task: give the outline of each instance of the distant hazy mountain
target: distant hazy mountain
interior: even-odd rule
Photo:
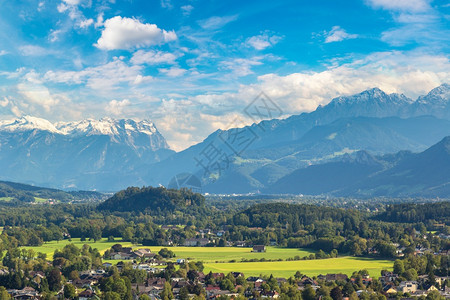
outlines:
[[[203,178],[204,191],[214,193],[234,193],[259,192],[295,170],[336,160],[345,155],[362,151],[367,151],[372,154],[379,155],[406,150],[417,152],[424,150],[450,134],[450,116],[444,112],[450,110],[449,85],[445,84],[432,90],[428,95],[419,97],[416,102],[400,94],[387,94],[377,88],[371,89],[355,95],[335,98],[326,106],[317,108],[314,112],[292,116],[283,120],[269,120],[244,128],[256,134],[258,138],[247,147],[238,157],[225,145],[220,137],[232,134],[235,129],[214,132],[202,142],[172,156],[167,159],[152,166],[145,178],[151,184],[167,184],[171,177],[181,172],[189,172]],[[225,169],[211,174],[205,171],[198,161],[211,145],[232,156]]]
[[[145,164],[157,162],[174,153],[169,148],[165,139],[157,130],[153,123],[145,121],[103,119],[99,121],[91,120],[53,124],[46,120],[28,116],[16,120],[2,121],[0,127],[0,177],[4,179],[56,187],[67,188],[107,190],[115,190],[134,184],[145,184],[136,170],[140,168]]]
[[[306,168],[299,169],[282,178],[264,191],[268,193],[286,193],[315,195],[324,194],[343,196],[360,196],[365,197],[380,196],[403,197],[450,197],[450,136],[420,153],[416,154],[405,152],[401,152],[394,155],[375,157],[363,151],[357,152],[354,156],[346,155],[339,161],[310,166]]]

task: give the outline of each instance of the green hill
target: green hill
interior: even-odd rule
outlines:
[[[0,181],[0,201],[11,204],[28,203],[50,200],[64,202],[68,202],[76,200],[99,200],[103,198],[103,194],[97,192],[83,191],[66,192],[61,190],[49,188],[40,187],[19,183],[4,181]]]
[[[110,198],[98,206],[98,210],[117,211],[138,211],[151,210],[172,211],[190,206],[203,206],[205,199],[201,194],[195,193],[187,189],[182,189],[178,190],[174,189],[167,189],[163,187],[153,188],[155,187],[145,187],[141,188],[135,187],[130,187],[125,190],[119,191]]]

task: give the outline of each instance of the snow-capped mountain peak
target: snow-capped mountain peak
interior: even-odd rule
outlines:
[[[0,121],[0,130],[7,131],[19,131],[38,130],[47,131],[55,133],[61,133],[52,123],[47,120],[40,118],[29,116],[24,116],[18,119],[10,120]]]
[[[136,121],[132,119],[120,119],[118,120],[110,118],[103,118],[99,120],[88,119],[76,122],[60,122],[55,125],[62,132],[67,135],[102,135],[115,136],[123,134],[140,133],[150,135],[157,133],[157,129],[152,122],[146,120],[140,121]]]
[[[445,83],[437,87],[430,91],[427,95],[421,96],[418,98],[416,102],[423,105],[423,104],[446,105],[449,101],[450,103],[450,84]]]

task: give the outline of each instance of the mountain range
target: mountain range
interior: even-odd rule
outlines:
[[[17,120],[0,121],[0,167],[3,171],[0,178],[10,180],[61,188],[71,188],[110,191],[118,190],[131,185],[167,185],[177,174],[190,173],[201,179],[203,192],[216,193],[290,193],[350,195],[420,195],[433,196],[445,194],[445,182],[450,182],[449,175],[443,173],[441,179],[435,178],[442,188],[421,182],[426,179],[417,175],[410,177],[417,181],[395,191],[382,182],[381,178],[391,178],[407,165],[411,166],[432,149],[446,142],[443,138],[450,135],[450,85],[444,84],[415,100],[400,94],[387,94],[376,87],[354,95],[337,97],[324,106],[319,106],[315,111],[292,116],[288,118],[268,120],[242,128],[215,131],[202,142],[176,153],[170,149],[164,138],[150,121],[116,120],[106,118],[99,121],[89,120],[53,124],[45,120],[27,116]],[[429,168],[439,165],[430,154]],[[368,181],[380,183],[379,188],[370,185]]]
[[[328,105],[318,107],[315,111],[292,116],[282,120],[268,120],[242,129],[256,134],[257,138],[238,157],[230,152],[222,137],[232,135],[235,129],[214,132],[202,142],[172,156],[162,162],[154,164],[148,173],[147,180],[150,184],[166,183],[175,173],[191,172],[203,180],[203,191],[213,193],[249,193],[269,191],[271,186],[284,177],[297,170],[301,170],[312,165],[317,165],[342,159],[348,155],[363,150],[373,155],[381,155],[406,150],[414,152],[423,151],[450,134],[450,85],[443,84],[415,101],[401,94],[387,94],[377,88],[371,89],[355,95],[335,98]],[[223,153],[230,154],[230,159],[213,173],[198,165],[198,161],[209,148],[221,149]],[[328,192],[325,190],[317,190],[319,194]]]
[[[15,120],[0,122],[0,167],[2,171],[1,178],[8,180],[69,189],[101,190],[105,191],[114,190],[120,186],[140,184],[145,184],[136,171],[141,165],[159,161],[174,153],[169,147],[166,141],[156,128],[154,124],[148,121],[116,120],[105,118],[98,121],[90,120],[53,124],[46,120],[28,116]]]

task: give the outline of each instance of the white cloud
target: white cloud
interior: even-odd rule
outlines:
[[[103,12],[98,15],[94,26],[95,26],[95,28],[101,27],[104,26],[104,16]]]
[[[171,2],[171,0],[160,0],[161,6],[162,8],[171,9],[173,8],[173,6]]]
[[[222,16],[224,17],[216,16],[210,17],[210,18],[198,21],[198,23],[203,29],[210,30],[215,30],[221,28],[227,24],[236,20],[237,20],[238,16],[236,15],[232,15],[230,16]]]
[[[246,76],[253,73],[254,72],[250,69],[254,66],[262,65],[262,62],[260,60],[264,57],[254,57],[251,59],[246,59],[242,58],[232,59],[227,61],[221,62],[224,67],[224,68],[232,71],[234,75],[238,76],[239,77]]]
[[[42,1],[38,3],[38,8],[37,9],[39,12],[42,11],[43,7],[44,9],[45,4],[46,3]]]
[[[21,83],[17,85],[18,92],[29,101],[33,104],[35,104],[43,108],[46,112],[50,112],[53,107],[59,103],[59,99],[52,96],[49,91],[45,86],[38,84],[33,84]]]
[[[267,32],[260,35],[254,36],[247,39],[247,44],[249,45],[257,50],[263,50],[276,44],[281,40],[281,37],[275,35],[271,35]]]
[[[81,0],[64,0],[62,1],[68,5],[74,5],[72,6],[79,5],[81,2]]]
[[[190,14],[194,8],[192,5],[183,5],[185,6],[181,6],[181,10],[183,14],[183,15],[188,16],[186,15],[190,15]]]
[[[135,65],[133,66],[129,66],[120,59],[117,59],[106,64],[95,67],[90,67],[80,71],[49,71],[44,75],[44,79],[51,82],[71,84],[85,84],[86,86],[95,90],[107,93],[109,91],[117,89],[122,84],[135,85],[151,79],[149,76],[144,76],[141,74],[142,66]]]
[[[32,45],[25,45],[18,48],[21,55],[26,56],[43,56],[55,54],[56,52],[52,50],[44,48],[40,46]]]
[[[170,77],[177,77],[181,76],[186,73],[186,71],[188,70],[177,67],[172,67],[167,69],[163,68],[158,69],[159,71],[160,72]]]
[[[0,100],[0,106],[2,107],[6,107],[8,106],[10,102],[8,98],[6,97],[4,97],[3,100]]]
[[[3,56],[8,54],[8,52],[4,50],[0,50],[0,56]]]
[[[79,26],[81,28],[86,28],[94,24],[94,20],[92,19],[87,19],[80,21]]]
[[[51,30],[51,31],[48,38],[51,42],[54,42],[58,40],[59,38],[59,36],[64,32],[61,30]]]
[[[425,0],[367,0],[367,3],[371,6],[375,8],[380,8],[388,10],[396,11],[419,12],[428,10],[430,7],[429,1]]]
[[[121,101],[115,100],[111,100],[108,104],[105,109],[107,112],[116,116],[119,116],[123,114],[124,108],[125,108],[131,104],[131,102],[127,99],[125,99]]]
[[[126,50],[165,43],[176,40],[177,37],[174,31],[168,31],[159,29],[156,24],[141,23],[140,20],[117,16],[105,21],[103,30],[100,38],[95,45],[98,49],[109,50],[122,49]]]
[[[134,53],[130,61],[134,64],[147,64],[151,65],[162,64],[173,64],[177,58],[177,56],[171,53],[160,51],[148,51],[138,50],[138,51]]]
[[[333,26],[331,30],[330,31],[325,33],[326,38],[325,39],[325,43],[329,43],[342,41],[348,39],[354,39],[358,37],[358,35],[356,34],[350,34],[345,31],[345,30],[338,26]]]

